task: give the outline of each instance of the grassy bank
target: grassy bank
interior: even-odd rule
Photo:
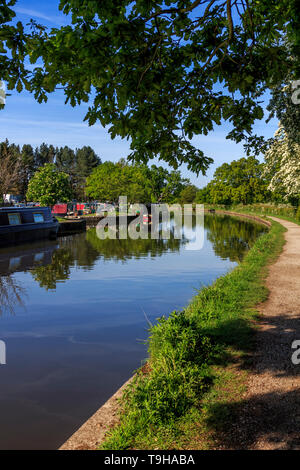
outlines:
[[[267,291],[264,284],[268,264],[281,252],[284,241],[283,233],[285,229],[279,224],[273,223],[270,231],[258,239],[241,264],[230,273],[220,278],[213,285],[199,291],[187,308],[180,312],[174,312],[167,318],[161,317],[156,324],[149,329],[149,357],[146,365],[138,371],[132,383],[127,389],[123,397],[120,425],[111,431],[101,449],[121,450],[129,448],[140,449],[204,449],[217,447],[217,435],[232,418],[229,411],[233,402],[239,400],[243,394],[247,371],[247,365],[251,359],[257,313],[253,307],[267,298]]]
[[[242,213],[251,213],[257,215],[268,216],[272,216],[280,218],[300,225],[300,211],[295,210],[295,208],[289,207],[272,206],[264,205],[251,205],[247,206],[237,206],[235,210]]]
[[[296,223],[296,224],[300,225],[300,210],[297,211],[297,208],[287,205],[263,204],[241,205],[226,206],[212,205],[205,205],[205,209],[210,209],[231,211],[248,214],[256,215],[265,217],[266,216],[272,216]]]

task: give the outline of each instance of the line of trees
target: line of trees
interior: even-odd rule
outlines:
[[[69,175],[69,179],[72,190],[73,197],[81,200],[84,196],[85,184],[87,176],[92,172],[94,168],[101,164],[101,159],[90,146],[86,146],[73,150],[67,146],[63,147],[56,147],[44,143],[34,149],[31,145],[26,144],[22,146],[11,144],[6,140],[0,143],[0,196],[11,192],[19,194],[25,199],[28,188],[29,182],[38,170],[48,164],[53,164],[59,172],[63,172]]]
[[[227,205],[265,203],[265,202],[278,203],[289,203],[293,205],[299,205],[300,187],[300,165],[299,167],[300,153],[299,146],[295,145],[290,149],[288,142],[282,139],[282,132],[279,132],[281,138],[275,139],[273,144],[265,155],[265,163],[262,163],[254,157],[242,158],[229,163],[225,163],[216,169],[213,179],[203,188],[198,191],[194,202],[201,203]]]
[[[213,180],[208,183],[207,186],[199,190],[196,197],[196,201],[202,203],[231,205],[240,203],[245,204],[249,204],[267,201],[271,199],[271,193],[268,189],[269,182],[264,175],[264,164],[260,163],[255,157],[249,157],[222,164],[221,166],[217,168],[214,174]]]
[[[182,177],[179,171],[172,171],[153,165],[149,168],[146,164],[132,164],[122,159],[116,163],[108,161],[97,166],[87,178],[84,190],[85,196],[91,200],[108,201],[116,204],[121,196],[127,196],[128,203],[193,203],[198,189],[190,183],[189,179]],[[55,164],[46,164],[39,168],[30,181],[28,186],[27,199],[34,201],[38,201],[44,205],[54,205],[57,201],[66,202],[72,200],[72,188],[69,175],[65,172],[59,170]]]
[[[167,169],[153,165],[150,167],[144,164],[130,164],[122,158],[118,163],[106,162],[96,168],[87,179],[86,189],[86,193],[91,199],[106,200],[113,202],[117,202],[120,196],[127,196],[129,202],[133,203],[137,202],[144,203],[156,202],[161,203],[166,202],[170,203],[177,202],[193,202],[197,189],[190,183],[189,179],[182,177],[180,171],[168,171]],[[190,197],[190,189],[192,189],[193,195],[192,200]]]
[[[145,164],[133,164],[123,159],[116,163],[108,162],[102,163],[100,158],[91,147],[87,146],[74,150],[67,146],[58,148],[44,143],[38,147],[34,148],[30,145],[17,146],[6,141],[0,143],[0,164],[1,168],[0,181],[0,195],[12,193],[21,195],[23,200],[39,202],[44,205],[52,205],[59,201],[66,202],[73,199],[82,200],[95,200],[117,202],[120,196],[126,195],[130,203],[139,202],[145,203],[154,202],[168,202],[193,203],[198,190],[187,178],[183,178],[180,172],[175,170],[169,171],[162,167],[153,165],[149,167]]]
[[[39,202],[45,205],[52,205],[59,201],[66,202],[73,199],[82,200],[95,200],[117,202],[120,196],[127,196],[129,202],[154,203],[200,203],[230,205],[239,204],[250,204],[268,202],[299,204],[300,184],[300,145],[290,138],[281,126],[276,134],[269,149],[265,154],[265,164],[261,162],[253,156],[225,163],[216,169],[213,179],[205,187],[200,190],[195,186],[177,170],[170,171],[160,166],[141,164],[134,164],[122,159],[117,164],[110,161],[103,163],[91,147],[85,146],[75,151],[67,146],[59,148],[45,144],[34,149],[31,145],[18,146],[7,141],[0,143],[0,194],[4,195],[10,192],[18,193],[25,199]]]

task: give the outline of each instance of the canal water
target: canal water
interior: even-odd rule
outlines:
[[[99,240],[94,228],[83,234],[0,250],[0,339],[6,343],[6,365],[0,365],[0,449],[56,449],[127,380],[145,359],[148,322],[155,322],[157,318],[184,307],[197,291],[236,266],[254,242],[266,229],[258,224],[226,216],[206,215],[205,219],[204,246],[199,250],[188,250],[189,241],[185,238],[179,240],[171,236],[170,240]],[[186,234],[200,227],[186,227]]]

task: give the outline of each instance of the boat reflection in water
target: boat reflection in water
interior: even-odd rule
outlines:
[[[57,242],[49,242],[45,243],[39,242],[30,247],[27,245],[20,245],[4,249],[0,249],[0,272],[2,275],[11,274],[15,272],[24,272],[29,270],[35,266],[51,264],[53,252],[58,249],[59,245]]]

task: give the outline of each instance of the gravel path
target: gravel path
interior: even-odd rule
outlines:
[[[300,449],[300,365],[294,365],[291,360],[293,352],[292,343],[296,340],[300,340],[300,227],[294,223],[271,217],[288,229],[285,234],[286,242],[283,251],[276,262],[270,266],[267,284],[270,294],[268,300],[258,308],[262,316],[261,326],[257,334],[257,354],[253,371],[250,375],[247,391],[243,401],[239,404],[234,406],[232,412],[238,416],[234,425],[226,435],[220,447],[261,450]]]

